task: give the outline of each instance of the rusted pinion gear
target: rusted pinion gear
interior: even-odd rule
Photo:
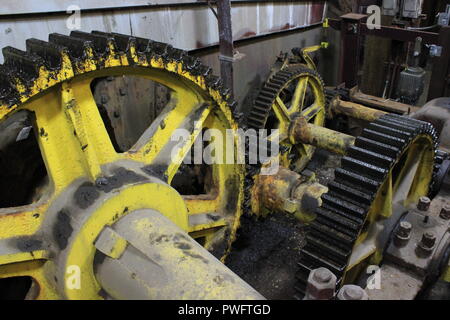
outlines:
[[[403,153],[411,144],[414,139],[420,135],[428,136],[433,142],[433,155],[436,151],[438,136],[432,124],[392,114],[386,114],[370,124],[356,140],[354,146],[350,147],[346,156],[342,158],[341,167],[335,170],[335,179],[328,184],[329,191],[322,196],[323,205],[315,211],[316,218],[311,224],[307,233],[305,246],[302,248],[296,287],[297,293],[296,298],[301,299],[304,295],[308,277],[310,271],[320,267],[325,267],[332,271],[337,277],[338,286],[342,286],[342,280],[355,244],[365,224],[369,210],[392,169],[399,161]]]

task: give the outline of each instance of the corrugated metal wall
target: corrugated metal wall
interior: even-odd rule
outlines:
[[[49,33],[56,33],[68,34],[67,22],[71,14],[66,12],[70,5],[78,5],[81,9],[80,30],[85,31],[97,30],[135,35],[169,43],[175,47],[190,50],[209,47],[218,43],[218,31],[216,17],[204,2],[188,0],[154,0],[150,2],[139,0],[127,1],[111,0],[107,1],[95,0],[44,0],[40,1],[30,0],[2,0],[0,11],[0,47],[13,46],[20,49],[25,49],[25,39],[30,38],[47,39]],[[320,42],[320,31],[314,29],[304,32],[300,30],[322,22],[325,5],[320,1],[279,1],[275,2],[261,1],[232,1],[233,36],[235,40],[260,38],[256,40],[238,42],[237,48],[247,56],[236,64],[235,71],[236,98],[242,103],[251,88],[258,87],[259,83],[266,77],[275,57],[281,50],[286,51],[295,46],[314,44]],[[200,51],[197,52],[218,72],[217,50],[213,49],[206,54]],[[279,31],[289,31],[283,34]],[[274,36],[262,37],[270,34]],[[1,63],[4,57],[0,57]]]

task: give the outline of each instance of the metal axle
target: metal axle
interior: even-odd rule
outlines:
[[[387,113],[383,111],[367,107],[363,105],[352,102],[340,100],[338,96],[331,101],[330,105],[330,112],[333,114],[342,114],[354,118],[364,120],[371,122],[376,120]]]
[[[308,144],[324,149],[337,154],[345,155],[350,146],[354,145],[355,137],[322,127],[307,122],[305,118],[298,117],[292,121],[289,134],[291,142],[295,144],[301,143]]]
[[[97,280],[103,289],[105,298],[112,299],[159,299],[220,300],[225,299],[234,300],[265,299],[258,292],[235,274],[198,243],[167,218],[157,211],[149,209],[142,209],[130,213],[122,218],[111,227],[105,227],[97,239],[95,245],[98,250],[94,267]]]

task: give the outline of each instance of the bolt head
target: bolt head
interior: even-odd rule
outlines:
[[[449,205],[448,203],[444,205],[441,210],[440,214],[440,218],[444,219],[445,220],[450,220],[450,203]]]
[[[431,202],[431,201],[428,197],[424,196],[420,197],[417,207],[420,211],[427,211],[429,209]]]
[[[333,298],[335,291],[337,277],[328,269],[322,267],[317,269],[312,270],[309,275],[305,299],[310,300],[327,300]]]
[[[398,235],[403,237],[407,237],[409,236],[412,229],[412,226],[410,222],[406,221],[401,221],[399,225],[399,228],[397,232]]]
[[[424,248],[433,248],[435,244],[436,240],[436,237],[434,233],[430,232],[425,232],[422,237],[421,244],[422,244]]]
[[[320,268],[314,271],[316,272],[313,273],[313,277],[316,281],[324,283],[329,282],[331,279],[333,274],[327,269],[325,268]]]
[[[368,300],[368,296],[365,290],[358,286],[354,285],[344,285],[340,290],[337,296],[339,300]]]
[[[405,246],[408,242],[410,238],[410,234],[412,229],[412,226],[410,222],[406,221],[401,221],[397,230],[396,235],[395,233],[394,243],[397,247],[401,247]]]

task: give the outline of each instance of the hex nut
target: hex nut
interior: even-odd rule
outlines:
[[[421,241],[418,244],[416,248],[416,254],[420,257],[426,257],[430,255],[432,253],[435,246],[436,241],[436,237],[434,233],[430,232],[425,232],[422,237]]]
[[[331,271],[326,268],[320,267],[322,268],[315,269],[310,272],[308,279],[307,287],[306,291],[305,300],[328,300],[333,298],[335,293],[336,284],[337,278]]]
[[[369,300],[368,295],[364,289],[356,285],[344,285],[339,291],[337,295],[337,299],[340,300]]]
[[[419,198],[419,201],[417,205],[418,210],[423,211],[428,211],[429,207],[430,207],[431,201],[428,197],[424,196],[423,196]]]
[[[425,232],[422,237],[421,243],[422,243],[424,247],[429,248],[433,248],[435,244],[436,240],[436,236],[431,232]]]
[[[446,220],[450,220],[450,204],[448,203],[442,207],[439,217],[442,219]]]
[[[406,245],[410,239],[410,235],[412,228],[412,226],[410,222],[406,221],[401,221],[395,235],[394,242],[395,246],[400,247],[402,247]]]

